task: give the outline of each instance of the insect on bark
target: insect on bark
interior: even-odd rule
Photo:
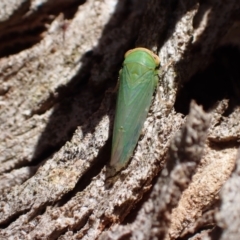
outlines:
[[[151,103],[152,97],[158,83],[158,67],[160,63],[159,57],[149,50],[145,48],[136,48],[126,52],[123,67],[120,71],[119,82],[119,87],[113,133],[112,149],[110,165],[115,171],[119,171],[126,166],[133,153],[135,147],[138,141],[144,122],[146,119]]]

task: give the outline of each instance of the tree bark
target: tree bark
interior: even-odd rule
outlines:
[[[209,1],[189,0],[183,1],[151,0],[147,1],[123,0],[58,0],[25,0],[9,1],[0,1],[0,131],[0,239],[191,239],[238,239],[240,235],[240,210],[239,206],[240,158],[239,146],[240,138],[240,16],[240,3],[236,0],[221,1],[213,0]],[[140,138],[128,166],[113,175],[109,166],[112,130],[116,99],[115,87],[125,52],[133,47],[146,47],[160,56],[161,64],[157,93],[153,96],[152,104]]]

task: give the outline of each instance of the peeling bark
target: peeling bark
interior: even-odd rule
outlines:
[[[0,239],[204,239],[238,239],[240,222],[237,206],[238,192],[240,125],[240,73],[239,69],[240,57],[240,3],[236,0],[221,2],[215,0],[207,1],[182,1],[88,0],[52,1],[21,0],[17,1],[0,1],[0,146]],[[161,60],[159,87],[161,99],[156,94],[134,153],[127,167],[113,176],[108,165],[110,158],[112,127],[115,109],[116,94],[114,90],[125,51],[135,47],[146,47],[157,53]]]

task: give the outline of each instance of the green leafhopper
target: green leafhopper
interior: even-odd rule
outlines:
[[[158,83],[158,78],[157,69],[160,63],[159,57],[149,50],[145,48],[136,48],[126,52],[123,67],[120,71],[119,82],[119,87],[113,133],[112,151],[110,165],[112,167],[117,171],[121,170],[122,168],[126,166],[131,156],[138,141],[144,123],[150,107],[153,94]]]

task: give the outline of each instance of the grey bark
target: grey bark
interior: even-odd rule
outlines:
[[[240,139],[240,85],[239,59],[240,28],[240,1],[181,1],[91,0],[83,1],[19,0],[0,2],[0,171],[0,239],[230,239],[239,239],[240,215],[238,209],[239,156],[238,151]],[[126,168],[111,177],[108,164],[110,159],[112,126],[114,117],[116,94],[114,90],[125,51],[135,47],[147,47],[161,57],[161,67],[158,90],[161,97],[155,94],[142,133],[131,160]]]

